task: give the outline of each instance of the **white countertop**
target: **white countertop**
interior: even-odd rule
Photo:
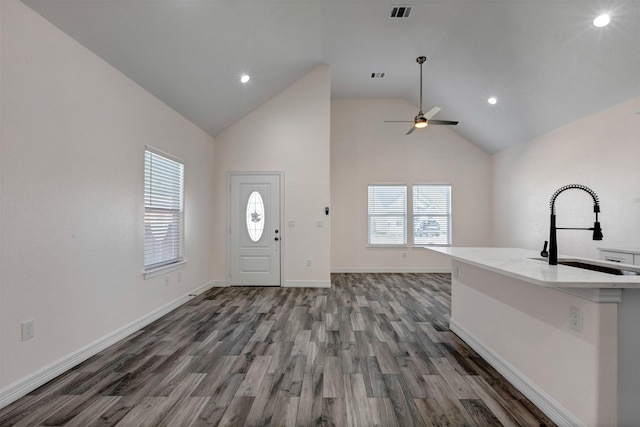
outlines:
[[[427,249],[450,256],[455,259],[524,281],[547,287],[562,288],[640,288],[640,275],[615,275],[563,265],[550,266],[547,260],[541,261],[530,258],[540,258],[540,253],[532,250],[517,248],[463,247],[427,247]],[[588,262],[602,265],[640,271],[640,267],[589,259]],[[584,258],[559,256],[559,260],[571,260],[584,261]]]

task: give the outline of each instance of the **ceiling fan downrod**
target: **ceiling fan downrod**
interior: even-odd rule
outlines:
[[[424,56],[421,56],[417,57],[416,61],[420,66],[420,105],[419,116],[423,116],[425,114],[423,113],[422,98],[423,94],[421,93],[423,92],[422,87],[422,66],[425,61],[426,61],[426,57]]]

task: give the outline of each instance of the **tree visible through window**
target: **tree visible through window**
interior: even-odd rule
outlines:
[[[145,186],[144,195],[145,209],[144,220],[145,230],[144,253],[144,265],[145,271],[183,261],[184,239],[184,166],[182,162],[154,148],[147,146],[145,153]]]

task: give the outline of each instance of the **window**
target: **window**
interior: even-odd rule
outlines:
[[[451,185],[413,185],[412,189],[413,201],[413,241],[414,245],[451,245]]]
[[[408,246],[407,235],[411,234],[413,238],[412,242],[413,246],[439,245],[451,245],[451,184],[416,184],[411,186],[411,196],[412,206],[411,217],[407,218],[407,185],[380,184],[382,185],[368,185],[368,246]]]
[[[259,192],[253,191],[250,196],[247,203],[246,216],[247,231],[252,242],[258,242],[262,236],[264,229],[264,204]]]
[[[368,245],[407,245],[407,187],[404,185],[369,185],[368,190]]]
[[[145,230],[144,253],[144,267],[147,271],[183,261],[184,241],[184,166],[182,161],[151,147],[147,146],[145,150],[145,188],[144,193],[145,209],[144,220]]]

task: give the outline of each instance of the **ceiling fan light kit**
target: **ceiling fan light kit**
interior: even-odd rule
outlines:
[[[426,118],[422,117],[416,117],[414,123],[414,127],[419,129],[424,128],[428,126],[428,122]]]
[[[422,85],[422,78],[423,74],[422,69],[422,65],[426,60],[426,56],[420,56],[415,60],[420,66],[420,109],[413,121],[384,121],[387,122],[406,122],[410,123],[413,122],[413,126],[411,128],[406,134],[407,135],[411,134],[416,129],[421,129],[426,128],[429,124],[438,125],[457,125],[458,121],[436,120],[430,120],[440,111],[440,107],[434,107],[426,114],[423,112],[422,101],[423,90]]]

